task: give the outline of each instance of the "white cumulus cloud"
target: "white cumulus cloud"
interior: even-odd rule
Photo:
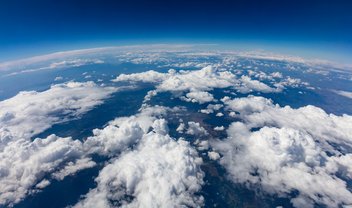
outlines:
[[[64,166],[69,162],[74,161],[83,157],[82,143],[80,141],[69,138],[62,138],[52,135],[43,139],[38,138],[33,141],[22,139],[11,141],[4,147],[0,153],[0,204],[7,204],[11,205],[18,202],[27,195],[34,185],[38,183],[37,187],[43,187],[46,183],[40,181],[47,173],[54,172],[60,166]],[[71,169],[70,174],[74,172]]]
[[[137,147],[130,151],[126,151],[114,161],[104,167],[97,178],[95,179],[98,185],[88,193],[82,201],[75,205],[75,207],[111,207],[113,203],[120,206],[127,207],[179,207],[183,206],[192,207],[197,207],[203,204],[203,197],[196,195],[203,183],[203,174],[200,168],[202,161],[197,155],[196,151],[190,147],[189,143],[180,138],[177,142],[167,134],[166,123],[164,119],[154,121],[153,126],[153,131],[143,134]]]
[[[239,78],[229,70],[220,70],[211,66],[207,66],[199,70],[182,70],[178,72],[174,70],[169,70],[168,73],[162,73],[154,71],[150,71],[130,74],[121,74],[112,81],[119,82],[125,81],[134,82],[141,82],[152,83],[156,85],[156,89],[147,99],[159,92],[190,92],[189,97],[191,102],[194,97],[206,97],[207,103],[211,96],[204,93],[215,88],[226,88],[231,87],[242,93],[247,93],[253,91],[257,91],[266,93],[273,92],[280,92],[281,88],[273,88],[257,80],[253,80],[247,76],[243,76]]]
[[[201,91],[193,91],[195,92],[190,92],[185,95],[185,97],[182,97],[180,98],[188,102],[193,102],[193,103],[197,102],[201,104],[203,104],[208,102],[215,101],[213,95],[207,92]]]
[[[242,121],[232,123],[227,131],[228,138],[224,140],[216,140],[210,143],[215,150],[223,155],[219,162],[227,169],[229,176],[234,182],[245,184],[252,188],[259,187],[267,193],[285,197],[291,197],[292,204],[296,207],[312,207],[316,204],[332,207],[337,207],[345,205],[352,205],[352,193],[347,186],[347,181],[351,179],[352,174],[350,166],[352,154],[348,153],[352,144],[352,125],[352,116],[345,115],[339,116],[325,113],[322,109],[312,106],[307,106],[295,109],[288,106],[282,107],[274,104],[271,100],[261,97],[250,96],[245,98],[223,99],[228,109],[238,113],[234,116]],[[342,149],[336,149],[334,144],[338,144]],[[296,194],[292,197],[292,193]]]

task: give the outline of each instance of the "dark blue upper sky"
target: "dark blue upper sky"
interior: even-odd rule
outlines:
[[[101,0],[3,0],[0,6],[0,61],[34,55],[54,51],[101,46],[136,43],[166,43],[170,42],[191,43],[231,43],[251,47],[263,47],[279,49],[283,51],[295,51],[301,52],[312,51],[310,55],[316,53],[318,57],[323,53],[334,54],[336,60],[348,60],[352,53],[352,1],[330,0],[231,0],[148,0],[127,0],[123,1]]]

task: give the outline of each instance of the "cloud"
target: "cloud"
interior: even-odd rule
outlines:
[[[215,112],[216,111],[220,110],[223,106],[223,104],[209,104],[206,109],[201,109],[200,111],[201,113],[210,114]]]
[[[326,68],[336,67],[342,69],[346,69],[350,70],[351,69],[351,65],[334,62],[328,60],[316,59],[307,59],[300,57],[296,56],[292,56],[280,54],[276,54],[271,52],[260,50],[257,50],[253,51],[248,51],[230,52],[227,54],[232,54],[233,56],[264,60],[283,61],[290,63],[293,63],[304,64],[308,66]]]
[[[61,176],[65,172],[72,175],[78,168],[72,164],[77,164],[77,159],[81,159],[84,155],[81,142],[70,138],[62,138],[52,135],[44,139],[38,138],[33,141],[31,141],[24,139],[20,139],[8,142],[7,145],[2,147],[2,151],[0,151],[0,204],[12,205],[19,202],[22,199],[28,194],[35,184],[37,188],[42,188],[49,184],[45,181],[41,181],[47,173],[53,172],[60,167],[67,165],[72,168],[64,168],[64,172],[61,171]],[[84,167],[80,166],[80,169],[87,168],[86,163]]]
[[[93,167],[97,164],[89,158],[81,158],[83,159],[79,159],[73,162],[73,161],[68,162],[66,166],[64,166],[64,168],[52,174],[52,177],[58,180],[63,180],[66,176],[73,175],[81,170]]]
[[[196,145],[198,150],[202,151],[205,150],[209,149],[209,141],[207,140],[201,140],[197,139],[194,143],[194,145]]]
[[[80,66],[92,64],[100,64],[104,63],[104,61],[97,59],[81,59],[77,58],[79,59],[74,59],[61,61],[57,62],[50,63],[50,64],[46,66],[28,69],[28,68],[23,70],[17,71],[7,74],[3,75],[6,76],[10,76],[27,73],[36,72],[46,70],[51,70],[55,69],[79,67]]]
[[[266,93],[275,92],[280,92],[281,90],[279,88],[277,89],[272,88],[265,84],[257,80],[252,80],[250,77],[242,75],[240,79],[240,86],[237,87],[237,90],[242,93],[248,93],[254,91],[262,92]]]
[[[4,62],[0,63],[0,71],[4,71],[16,69],[21,68],[25,68],[31,65],[43,63],[50,61],[57,60],[65,61],[66,59],[74,57],[79,57],[87,55],[95,54],[104,55],[108,54],[112,55],[117,53],[126,52],[139,51],[140,54],[142,50],[153,52],[157,52],[164,51],[164,52],[171,51],[180,51],[189,49],[194,47],[197,45],[173,44],[153,44],[149,45],[140,45],[120,46],[102,47],[98,48],[82,49],[68,51],[64,51],[58,52],[37,56],[27,58]]]
[[[339,116],[325,113],[322,109],[312,106],[307,106],[295,109],[288,106],[282,107],[274,104],[271,100],[261,97],[250,96],[243,98],[237,98],[232,100],[224,99],[227,109],[237,112],[236,117],[242,122],[233,122],[227,130],[228,138],[224,140],[217,140],[210,142],[213,149],[223,155],[219,162],[227,169],[230,179],[237,183],[242,183],[253,189],[258,187],[267,193],[290,198],[292,203],[295,207],[312,207],[316,204],[331,207],[338,207],[344,205],[352,205],[352,194],[347,185],[347,181],[351,180],[352,173],[350,168],[352,156],[349,152],[352,142],[351,134],[352,129],[350,125],[352,117],[347,115]],[[335,144],[339,144],[339,150]]]
[[[42,189],[48,186],[49,184],[50,186],[50,181],[49,181],[45,179],[43,180],[36,185],[35,187],[38,189]]]
[[[202,161],[197,155],[196,151],[190,147],[189,143],[181,139],[176,141],[167,134],[166,121],[163,119],[158,119],[152,124],[153,130],[142,135],[138,144],[132,151],[126,151],[100,171],[99,176],[95,179],[98,185],[88,193],[82,201],[75,205],[75,207],[111,207],[113,202],[114,206],[135,207],[179,207],[183,206],[192,207],[197,207],[203,204],[203,197],[194,194],[200,191],[203,182],[203,174],[200,168]]]
[[[334,90],[333,92],[334,92],[339,95],[344,96],[344,97],[352,99],[352,92],[339,90],[339,91]]]
[[[223,126],[217,126],[213,128],[215,129],[213,130],[218,131],[222,131],[226,128]]]
[[[77,82],[70,82],[62,84],[54,85],[49,89],[45,91],[39,92],[32,91],[22,92],[11,98],[0,102],[0,204],[12,205],[18,202],[31,192],[34,188],[43,188],[51,183],[48,180],[43,178],[53,173],[52,177],[61,181],[66,175],[71,175],[80,170],[94,166],[96,164],[88,158],[83,145],[80,141],[69,138],[62,138],[52,135],[45,138],[38,138],[31,140],[33,136],[49,128],[54,124],[77,118],[77,117],[90,110],[95,106],[101,104],[105,98],[118,89],[114,88],[103,88],[96,85],[92,82],[79,83]]]
[[[24,91],[9,99],[0,102],[0,132],[8,134],[11,134],[14,139],[19,138],[29,138],[49,128],[54,124],[75,118],[92,109],[93,107],[102,103],[104,99],[117,90],[117,88],[106,87],[104,88],[98,86],[92,82],[86,82],[82,83],[76,82],[68,82],[68,83],[53,85],[48,90],[40,92],[32,91]],[[3,136],[0,141],[4,141]]]
[[[266,192],[272,194],[277,194],[280,196],[287,197],[295,191],[298,191],[298,195],[291,200],[294,206],[299,207],[312,207],[313,203],[323,204],[332,207],[337,207],[340,205],[352,205],[352,194],[348,189],[345,181],[339,178],[328,170],[323,161],[330,157],[328,157],[310,135],[304,132],[289,128],[264,127],[257,131],[251,132],[245,124],[237,122],[232,124],[228,130],[229,137],[226,141],[215,144],[216,149],[224,155],[220,162],[228,169],[231,179],[238,183],[243,183],[248,184],[252,187],[257,184]]]
[[[248,74],[250,77],[254,77],[260,80],[266,80],[273,84],[277,89],[277,91],[281,91],[281,90],[285,89],[285,87],[295,88],[302,87],[308,87],[310,83],[306,82],[302,81],[302,80],[297,78],[293,78],[289,76],[283,76],[282,73],[278,72],[273,72],[269,74],[266,73],[262,71],[252,70],[248,70]],[[261,84],[257,84],[258,86]]]
[[[189,102],[193,102],[193,103],[197,102],[201,104],[207,103],[208,102],[215,101],[213,95],[207,92],[200,91],[196,91],[194,92],[190,92],[185,95],[185,97],[181,97],[181,99],[186,101]]]
[[[169,111],[178,110],[177,108],[173,109],[168,108],[160,106],[155,106],[142,109],[140,113],[129,117],[120,117],[108,123],[106,127],[102,129],[93,129],[93,136],[87,138],[84,144],[85,148],[91,153],[96,153],[102,155],[112,156],[117,155],[132,145],[137,143],[143,135],[149,131],[157,117],[164,115]]]
[[[208,133],[205,128],[201,126],[200,123],[192,121],[188,122],[188,127],[186,133],[190,135],[198,135],[196,136],[203,135],[208,135]]]
[[[197,101],[196,97],[200,100],[203,96],[206,101],[210,100],[211,95],[205,93],[215,88],[226,88],[231,87],[242,93],[247,93],[253,91],[257,91],[266,93],[273,92],[280,92],[281,88],[273,88],[257,80],[253,80],[247,76],[243,76],[239,78],[229,70],[220,70],[211,66],[207,66],[199,70],[182,70],[178,72],[174,70],[169,70],[168,73],[162,73],[154,71],[149,71],[140,73],[122,74],[117,77],[112,81],[117,82],[144,82],[156,85],[156,90],[152,91],[147,98],[148,101],[151,96],[155,96],[159,92],[171,92],[175,93],[184,92],[189,93],[189,101]]]
[[[51,69],[61,68],[70,67],[78,67],[83,65],[92,64],[100,64],[104,63],[104,61],[97,59],[83,59],[77,58],[79,59],[67,60],[66,60],[58,62],[51,63],[48,68]]]
[[[58,76],[56,77],[55,77],[54,81],[59,81],[63,80],[63,77],[59,76]]]
[[[150,83],[158,83],[163,81],[168,78],[168,74],[164,73],[160,73],[155,71],[150,70],[150,71],[143,72],[130,74],[123,74],[119,75],[116,79],[112,80],[116,82],[125,81],[129,81],[136,82],[140,81]],[[174,73],[173,71],[169,71],[169,73]]]
[[[86,49],[76,50],[57,52],[49,54],[32,57],[28,58],[11,61],[5,62],[0,63],[0,72],[1,70],[5,71],[18,68],[24,68],[30,65],[35,64],[41,63],[53,60],[70,58],[73,56],[77,56],[106,51],[113,49],[112,47],[108,47],[104,48],[96,48]]]
[[[17,203],[27,195],[32,193],[37,189],[41,189],[49,185],[51,179],[60,180],[81,170],[95,166],[96,162],[92,161],[91,157],[94,155],[101,155],[110,158],[118,157],[123,152],[128,151],[131,146],[138,144],[142,137],[146,134],[153,128],[153,132],[164,135],[168,132],[166,124],[163,120],[157,120],[157,117],[164,115],[169,111],[179,111],[179,108],[170,108],[159,106],[147,106],[142,108],[140,113],[129,117],[121,117],[109,122],[105,128],[93,130],[93,136],[89,137],[82,142],[69,137],[63,138],[52,135],[46,138],[37,138],[32,141],[27,138],[11,138],[6,141],[6,145],[2,143],[0,154],[0,204],[5,205],[12,205]],[[1,139],[6,139],[4,136],[6,132],[1,132]]]
[[[208,157],[213,160],[217,160],[221,157],[220,156],[217,152],[213,151],[209,151],[208,153]]]
[[[184,133],[185,127],[185,125],[182,121],[177,128],[176,131],[180,133]]]
[[[220,112],[219,111],[216,115],[217,117],[221,117],[225,115],[224,114]]]
[[[300,130],[316,136],[321,142],[325,142],[326,146],[332,146],[327,143],[343,144],[352,147],[352,126],[347,124],[352,123],[352,116],[347,115],[337,116],[333,114],[328,114],[323,110],[317,107],[310,105],[295,109],[294,109],[289,106],[281,107],[278,105],[273,104],[272,100],[261,97],[251,96],[243,98],[238,98],[225,102],[228,108],[239,113],[238,117],[244,120],[252,128],[266,126],[286,127]],[[319,125],[317,125],[317,121],[319,121]]]

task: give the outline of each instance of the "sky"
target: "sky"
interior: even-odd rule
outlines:
[[[0,8],[0,61],[5,61],[64,50],[119,45],[158,43],[204,43],[219,44],[236,49],[265,49],[297,55],[326,58],[347,63],[352,63],[352,16],[352,1],[332,0],[214,0],[130,0],[126,1],[96,0],[2,0]]]

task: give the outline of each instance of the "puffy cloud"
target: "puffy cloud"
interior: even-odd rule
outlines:
[[[310,89],[315,89],[312,87],[308,87],[309,85],[309,83],[307,82],[302,81],[302,80],[297,78],[293,78],[288,76],[289,77],[287,77],[279,82],[274,84],[274,86],[278,88],[278,89],[282,89],[286,87],[296,88],[306,86],[306,87]]]
[[[96,179],[97,187],[91,190],[75,207],[108,207],[112,206],[135,207],[179,207],[183,206],[192,207],[197,207],[203,204],[203,198],[196,194],[200,189],[203,182],[203,174],[200,168],[202,161],[197,155],[196,151],[190,147],[189,143],[180,138],[177,142],[167,134],[166,123],[164,119],[154,120],[153,127],[153,131],[143,134],[139,143],[133,150],[124,152],[121,156],[103,168]]]
[[[198,135],[196,136],[203,135],[208,135],[208,133],[205,128],[201,126],[200,123],[191,121],[189,122],[188,123],[188,127],[186,133],[192,135]]]
[[[134,144],[138,142],[143,135],[149,131],[157,117],[161,115],[165,115],[167,111],[177,110],[179,109],[172,109],[160,106],[155,106],[151,107],[147,107],[141,110],[141,112],[135,115],[128,117],[121,117],[117,118],[109,123],[105,128],[101,129],[93,129],[93,136],[87,138],[84,143],[85,148],[91,153],[97,153],[101,155],[108,155],[112,156],[120,153],[127,148]],[[153,129],[160,131],[156,128]]]
[[[221,104],[209,104],[206,109],[201,109],[200,112],[203,113],[207,114],[214,113],[214,111],[216,111],[222,108],[224,106]]]
[[[271,82],[276,88],[277,91],[281,91],[287,87],[295,88],[302,87],[308,87],[310,83],[306,82],[302,81],[302,80],[297,78],[293,78],[289,76],[283,77],[282,73],[278,72],[273,72],[269,74],[266,73],[262,71],[258,71],[248,70],[248,75],[252,77],[254,77],[260,80],[267,80]]]
[[[38,189],[42,189],[48,186],[49,184],[50,186],[50,181],[46,179],[43,180],[36,185],[35,187]]]
[[[92,109],[93,107],[102,103],[104,99],[117,90],[116,88],[103,88],[98,86],[92,82],[86,82],[82,83],[76,82],[68,82],[68,83],[53,85],[50,89],[41,92],[31,91],[24,91],[9,99],[0,102],[0,131],[2,135],[4,131],[16,138],[28,138],[43,131],[56,123],[62,122],[69,119],[73,119],[82,114]],[[1,135],[1,144],[4,139]]]
[[[210,151],[209,153],[208,151],[208,157],[213,160],[218,160],[220,157],[219,153],[218,153],[214,151]]]
[[[217,126],[213,128],[215,129],[213,130],[218,131],[222,131],[226,128],[223,126]]]
[[[92,82],[79,83],[75,82],[70,82],[62,84],[54,85],[48,90],[41,92],[29,91],[31,92],[21,92],[17,95],[9,99],[0,102],[0,204],[12,205],[18,202],[31,192],[32,188],[43,188],[51,183],[48,180],[43,178],[53,173],[52,178],[60,180],[66,176],[71,175],[80,170],[94,166],[96,164],[88,158],[83,145],[80,141],[69,138],[60,138],[53,135],[43,139],[39,138],[31,140],[31,137],[49,128],[54,124],[76,118],[94,107],[102,103],[104,99],[117,90],[116,88],[104,88],[97,86]]]
[[[185,129],[185,124],[181,122],[177,128],[176,131],[180,133],[183,133]]]
[[[195,92],[190,92],[185,95],[185,97],[182,97],[180,98],[188,102],[193,102],[193,103],[197,102],[201,104],[202,104],[213,101],[215,100],[212,94],[208,93],[209,92],[199,91],[193,91]]]
[[[174,70],[169,70],[168,73],[162,73],[154,71],[149,71],[140,73],[128,74],[122,74],[112,81],[119,82],[123,81],[136,82],[144,82],[156,84],[156,91],[152,94],[154,95],[158,92],[163,92],[167,91],[172,92],[191,92],[190,96],[198,96],[202,94],[205,95],[204,92],[217,88],[225,88],[232,87],[239,91],[239,92],[246,93],[253,91],[266,92],[264,93],[273,92],[279,92],[281,89],[272,88],[265,84],[257,80],[253,80],[247,76],[243,76],[239,78],[229,70],[220,70],[211,66],[207,66],[199,70],[188,70],[186,71],[182,70],[178,72]],[[207,97],[209,101],[209,95],[207,94]]]
[[[138,143],[145,134],[152,128],[154,132],[165,135],[167,131],[166,123],[156,119],[161,115],[165,115],[167,111],[178,111],[178,108],[169,108],[158,106],[147,106],[142,108],[140,113],[129,117],[121,117],[109,122],[105,128],[93,130],[93,136],[89,137],[82,142],[71,138],[61,138],[54,135],[42,139],[38,138],[33,141],[24,138],[8,139],[6,145],[3,145],[0,154],[0,204],[5,205],[12,205],[17,203],[27,195],[33,192],[34,188],[41,189],[50,184],[49,179],[63,180],[67,175],[72,175],[81,170],[95,166],[97,164],[89,158],[94,154],[112,157],[119,156],[121,152],[125,151],[133,145]]]
[[[201,140],[197,139],[194,143],[197,147],[197,149],[201,151],[209,149],[209,141],[207,140]]]
[[[250,127],[275,126],[280,128],[283,127],[298,129],[313,135],[322,142],[324,142],[329,146],[328,141],[337,144],[343,144],[352,147],[352,125],[348,125],[352,123],[352,116],[347,115],[337,116],[333,114],[328,114],[323,110],[317,107],[310,105],[295,109],[291,108],[290,106],[280,107],[279,105],[275,104],[269,99],[253,96],[249,96],[245,98],[238,98],[225,102],[230,109],[239,113],[238,117],[244,120]]]
[[[112,80],[116,82],[123,81],[129,81],[136,82],[140,81],[150,83],[159,83],[165,80],[170,75],[165,73],[161,73],[151,70],[148,71],[139,73],[129,74],[123,74],[119,75],[116,79]]]
[[[272,72],[270,75],[274,78],[282,78],[283,76],[281,72]]]
[[[49,184],[44,181],[39,181],[48,173],[53,172],[59,168],[59,166],[64,166],[67,164],[72,167],[75,166],[69,162],[77,163],[76,160],[82,158],[84,154],[82,150],[82,144],[80,141],[69,138],[62,138],[52,135],[43,139],[38,138],[33,141],[31,141],[24,139],[20,139],[8,142],[6,146],[2,147],[2,151],[0,151],[0,204],[6,204],[11,205],[18,202],[29,193],[33,186],[37,184],[37,188],[42,188]],[[71,172],[69,174],[73,173],[72,168],[70,169],[64,169]]]
[[[58,76],[56,77],[55,77],[54,81],[59,81],[63,80],[63,77],[62,76]]]
[[[281,89],[276,89],[272,88],[265,84],[257,80],[252,80],[250,77],[242,75],[240,81],[240,86],[238,87],[237,88],[238,91],[242,93],[248,93],[253,91],[264,92],[264,93],[277,92],[281,91]]]
[[[66,176],[71,175],[73,175],[81,170],[93,167],[97,164],[89,158],[82,158],[75,161],[72,161],[68,162],[66,166],[60,170],[52,174],[52,177],[58,180],[63,180]]]
[[[232,124],[228,130],[229,137],[226,141],[217,143],[213,146],[224,155],[220,162],[228,169],[230,176],[235,182],[249,184],[250,186],[259,185],[262,189],[271,194],[276,194],[287,197],[295,191],[299,194],[290,201],[297,207],[310,207],[315,203],[324,204],[330,207],[337,207],[340,205],[352,205],[352,194],[348,189],[345,181],[339,178],[335,175],[331,175],[331,167],[327,168],[324,162],[328,157],[325,153],[308,133],[289,128],[264,127],[257,131],[251,132],[245,124],[238,122]]]
[[[219,111],[216,115],[217,117],[221,117],[225,115],[224,114],[220,112]]]
[[[268,108],[269,107],[273,105],[271,100],[263,97],[253,96],[249,96],[245,98],[236,98],[232,100],[229,97],[225,97],[221,100],[227,105],[227,109],[233,110],[237,112],[244,114],[242,115],[247,115],[251,113],[258,112],[258,113],[262,112]]]
[[[223,155],[220,162],[227,170],[231,179],[237,183],[243,183],[253,188],[258,187],[270,194],[276,194],[282,197],[290,197],[292,204],[296,207],[312,207],[316,204],[332,207],[338,207],[344,205],[352,205],[352,194],[347,185],[347,181],[351,179],[352,174],[350,166],[352,154],[348,153],[351,149],[352,133],[351,127],[352,117],[347,115],[339,116],[325,113],[322,109],[312,106],[307,106],[295,109],[288,106],[282,107],[274,104],[271,100],[261,97],[250,96],[245,98],[237,98],[232,100],[224,99],[227,108],[238,113],[234,115],[243,122],[233,122],[227,131],[228,138],[222,141],[218,140],[211,142],[212,148]],[[342,148],[336,149],[334,143]]]

